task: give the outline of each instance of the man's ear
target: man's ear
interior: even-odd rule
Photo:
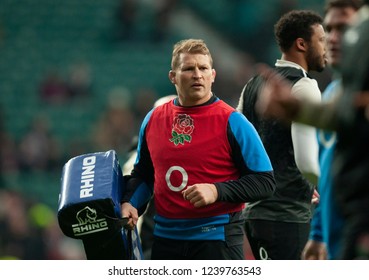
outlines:
[[[175,72],[172,70],[170,70],[168,74],[169,79],[171,82],[171,83],[175,84]]]
[[[307,48],[307,45],[304,39],[302,38],[297,38],[295,42],[297,50],[303,52],[305,52]]]

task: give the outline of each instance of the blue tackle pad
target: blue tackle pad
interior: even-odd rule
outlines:
[[[59,225],[63,233],[67,236],[76,239],[82,239],[87,259],[143,259],[142,249],[138,232],[136,227],[132,230],[125,229],[124,226],[128,219],[121,218],[121,212],[120,203],[125,186],[121,168],[115,150],[80,155],[71,159],[64,165],[61,180],[61,191],[59,196],[58,213],[58,219]]]

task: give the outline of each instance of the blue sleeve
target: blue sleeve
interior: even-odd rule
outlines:
[[[322,207],[328,207],[328,205],[321,205],[326,201],[322,198],[328,193],[327,189],[330,188],[330,180],[328,175],[330,168],[332,160],[326,157],[333,155],[329,151],[334,148],[334,143],[331,143],[329,147],[328,147],[322,143],[322,139],[329,139],[325,141],[331,141],[332,138],[331,133],[320,129],[317,129],[317,138],[319,145],[319,160],[321,171],[321,175],[318,187],[321,193],[321,202],[315,206],[314,214],[311,222],[311,226],[309,239],[320,242],[324,242],[323,237],[322,212]],[[322,95],[323,100],[329,100],[333,98],[338,93],[338,89],[337,89],[340,85],[340,80],[333,80],[326,88]]]
[[[272,165],[260,138],[252,124],[239,112],[235,112],[230,115],[228,126],[228,138],[232,151],[232,155],[235,166],[240,170],[240,179],[214,183],[218,192],[218,200],[237,203],[244,202],[252,202],[267,198],[273,195],[276,185]]]
[[[135,164],[137,164],[143,156],[141,154],[143,150],[143,143],[146,143],[145,138],[145,133],[147,125],[151,117],[153,110],[153,108],[145,117],[141,125],[139,133],[137,149],[137,156]]]
[[[322,230],[321,219],[321,208],[320,203],[318,203],[315,208],[313,217],[311,222],[311,226],[310,235],[309,239],[320,242],[323,242]]]
[[[147,204],[151,198],[153,194],[154,174],[153,164],[149,153],[146,141],[145,133],[147,125],[150,119],[153,110],[151,110],[146,116],[142,123],[140,128],[139,135],[137,150],[137,156],[135,164],[131,174],[128,179],[127,184],[128,193],[126,197],[125,196],[125,201],[129,201],[134,207],[138,209],[145,208]]]
[[[253,125],[248,121],[244,115],[239,112],[235,112],[230,115],[229,122],[230,128],[240,148],[240,151],[245,164],[251,171],[257,172],[272,171],[273,169],[269,158],[262,142],[259,135]]]
[[[149,201],[153,193],[151,188],[144,182],[142,182],[142,183],[138,185],[135,191],[129,201],[135,208],[139,209],[143,207],[146,207],[146,205]]]

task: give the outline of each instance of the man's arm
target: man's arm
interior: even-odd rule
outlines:
[[[261,66],[258,71],[267,81],[266,85],[262,88],[256,105],[256,109],[259,114],[265,117],[270,117],[277,118],[288,121],[293,121],[302,123],[324,129],[331,130],[336,130],[338,126],[337,106],[335,106],[335,102],[327,102],[322,103],[300,99],[299,97],[292,95],[292,85],[280,75],[271,68],[267,66]]]
[[[233,159],[241,175],[239,179],[225,182],[214,183],[217,189],[219,201],[238,202],[248,202],[255,201],[267,198],[273,195],[276,186],[272,165],[260,138],[252,124],[246,119],[244,115],[239,112],[235,112],[230,116],[228,130],[228,137],[232,150]]]
[[[308,241],[303,250],[302,255],[302,259],[307,260],[326,260],[328,257],[326,244],[323,242],[321,218],[321,205],[317,203],[316,209],[315,207],[313,218],[311,224],[310,236]]]
[[[153,194],[154,175],[153,164],[149,152],[146,140],[146,127],[151,115],[151,111],[145,118],[140,128],[139,137],[137,148],[137,157],[131,173],[132,174],[124,176],[124,188],[121,201],[121,209],[122,217],[129,217],[129,226],[134,226],[137,222],[138,216],[142,214],[146,209],[147,205]]]
[[[300,171],[306,179],[316,186],[317,185],[320,174],[318,155],[318,144],[315,127],[296,122],[292,122],[291,127],[291,135],[294,151],[295,162]],[[315,80],[308,77],[304,77],[294,84],[291,90],[291,94],[298,99],[308,102],[321,103],[321,93],[317,83]]]

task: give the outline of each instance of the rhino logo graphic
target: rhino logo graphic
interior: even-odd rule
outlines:
[[[88,206],[77,212],[76,217],[77,220],[80,225],[84,225],[88,223],[92,223],[96,222],[97,216],[97,212],[96,210],[91,208]]]
[[[98,232],[107,230],[109,229],[108,224],[106,218],[102,218],[98,219],[97,217],[97,213],[96,209],[91,208],[87,206],[82,209],[76,213],[76,218],[78,222],[78,224],[76,224],[72,225],[73,233],[75,237],[80,236],[91,234]]]

